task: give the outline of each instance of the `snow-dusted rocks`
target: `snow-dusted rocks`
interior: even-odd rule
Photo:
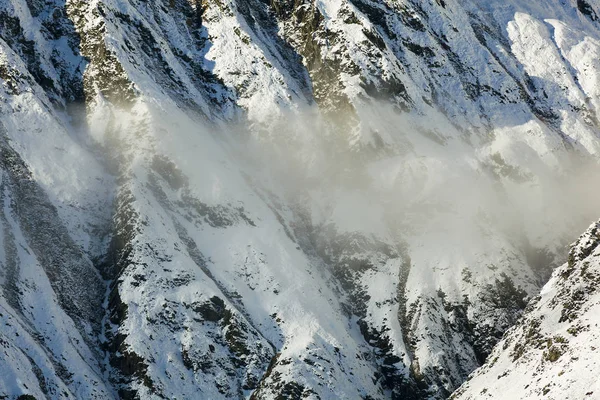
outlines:
[[[596,350],[600,345],[598,326],[600,299],[598,288],[600,281],[600,224],[595,222],[571,247],[568,262],[556,269],[550,280],[543,288],[540,295],[530,304],[523,318],[505,334],[484,365],[453,395],[451,399],[572,399],[597,398],[599,389],[597,375],[599,363]]]

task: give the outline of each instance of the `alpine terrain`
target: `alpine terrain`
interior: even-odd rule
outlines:
[[[600,217],[600,0],[0,0],[0,399],[487,399],[599,399],[600,222],[584,230]]]

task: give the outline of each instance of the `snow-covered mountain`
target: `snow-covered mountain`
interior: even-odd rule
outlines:
[[[600,343],[598,335],[598,317],[599,297],[598,293],[600,249],[600,223],[595,223],[574,243],[570,250],[568,262],[556,270],[540,294],[527,309],[525,317],[510,329],[492,353],[484,366],[451,397],[455,399],[485,399],[489,398],[534,399],[597,399],[600,388],[597,376],[598,361],[596,350]]]
[[[61,399],[160,398],[422,399],[447,397],[489,357],[508,357],[495,345],[567,255],[567,245],[597,217],[600,86],[600,2],[588,0],[505,1],[329,0],[0,0],[0,374],[0,396]],[[482,384],[492,359],[458,395]],[[533,310],[505,337],[508,341],[537,313]],[[556,272],[547,287],[555,288],[560,272]]]

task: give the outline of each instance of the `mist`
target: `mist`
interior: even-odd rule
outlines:
[[[336,234],[355,232],[389,241],[430,248],[431,258],[444,258],[444,248],[468,258],[469,253],[485,251],[491,246],[505,247],[509,244],[522,250],[529,263],[542,263],[531,267],[540,270],[538,284],[547,279],[552,268],[566,260],[568,247],[589,225],[600,217],[597,203],[600,193],[600,167],[595,155],[564,141],[551,131],[543,132],[553,138],[540,144],[527,137],[511,137],[493,130],[469,130],[451,125],[441,113],[419,116],[398,112],[391,104],[367,104],[357,112],[361,123],[350,129],[338,125],[314,109],[297,110],[280,116],[267,126],[254,127],[250,133],[246,126],[232,128],[238,140],[237,157],[245,159],[262,185],[285,199],[297,212],[310,219],[313,229],[333,226]],[[335,120],[357,120],[355,113]],[[540,146],[548,147],[540,152]]]

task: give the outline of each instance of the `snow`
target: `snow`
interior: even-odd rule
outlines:
[[[32,200],[22,202],[13,170],[0,170],[4,219],[0,219],[1,313],[6,326],[0,330],[0,396],[30,393],[40,398],[117,398],[120,390],[135,390],[141,398],[274,398],[294,381],[305,398],[390,397],[393,390],[443,397],[459,386],[480,363],[475,340],[496,340],[521,314],[519,307],[498,307],[488,298],[504,276],[531,298],[539,293],[543,273],[564,257],[563,246],[597,215],[594,156],[598,153],[598,27],[559,0],[540,5],[522,1],[481,2],[366,2],[383,14],[380,22],[358,2],[323,0],[306,3],[307,13],[321,12],[325,20],[309,38],[303,36],[302,23],[268,11],[264,2],[225,0],[208,4],[200,24],[189,19],[188,2],[150,3],[134,0],[68,1],[68,15],[82,39],[80,53],[70,48],[66,36],[51,41],[42,33],[43,17],[33,17],[25,0],[0,2],[0,7],[19,17],[26,37],[35,43],[37,62],[54,83],[84,67],[87,126],[79,126],[58,106],[68,101],[36,84],[30,66],[0,30],[0,66],[16,74],[14,93],[3,75],[0,91],[0,146],[10,146],[27,167],[48,211],[37,217],[58,230],[64,228],[77,250],[64,257],[60,276],[52,275],[21,211],[32,207]],[[65,268],[77,264],[100,281],[97,322],[67,311],[58,284],[71,278],[76,293],[87,293],[85,278]],[[561,388],[596,361],[578,355],[595,338],[591,329],[572,339],[573,369],[564,355],[544,373],[543,385],[565,368]],[[530,379],[537,354],[498,383],[499,394],[540,396],[539,387],[526,389],[522,380],[506,389],[503,383],[522,373]],[[560,316],[547,304],[557,291],[557,274],[542,291],[538,312],[551,321]],[[336,117],[349,126],[332,127],[330,98],[346,98],[348,109]],[[475,396],[490,385],[485,368],[471,383]],[[489,372],[513,368],[509,357],[496,347],[500,360]],[[567,326],[543,323],[543,331],[567,337]],[[541,267],[530,260],[530,248],[548,251]],[[125,92],[129,86],[132,98],[123,107],[110,91]],[[8,270],[12,240],[16,246],[17,275]],[[592,302],[582,321],[596,324]],[[44,393],[34,369],[49,382],[50,393]],[[94,266],[109,277],[105,283]],[[69,246],[46,244],[50,250]],[[54,48],[61,62],[52,62]]]
[[[490,360],[480,369],[458,390],[453,399],[495,398],[534,399],[569,399],[596,398],[598,389],[596,371],[598,360],[594,351],[599,344],[597,332],[599,305],[594,281],[597,277],[600,253],[597,249],[581,259],[574,258],[574,265],[566,264],[556,270],[551,279],[543,288],[538,299],[518,324],[508,332],[490,356]],[[573,246],[571,252],[577,258],[578,247],[589,238],[597,242],[597,222]],[[572,300],[576,303],[574,317],[564,320],[562,316]],[[576,298],[579,292],[584,293],[583,305],[578,305]],[[556,358],[548,358],[549,351],[555,347],[558,352]],[[515,355],[520,344],[525,348],[521,354]]]

